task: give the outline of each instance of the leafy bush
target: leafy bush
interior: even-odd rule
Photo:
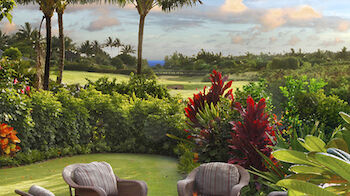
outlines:
[[[22,58],[22,54],[19,50],[18,48],[9,47],[11,48],[7,49],[6,49],[2,55],[3,57],[7,57],[10,60],[20,60]]]
[[[115,92],[131,96],[135,93],[136,97],[145,99],[149,96],[155,97],[160,99],[170,97],[168,91],[164,86],[158,85],[155,76],[148,77],[141,75],[142,76],[131,74],[128,82],[117,83],[115,78],[110,82],[107,77],[101,78],[94,82],[88,79],[88,86],[96,89],[100,91],[105,94],[112,94]]]
[[[268,69],[295,69],[299,68],[300,64],[298,58],[294,57],[286,57],[282,58],[277,57],[273,58],[271,63],[268,65]]]

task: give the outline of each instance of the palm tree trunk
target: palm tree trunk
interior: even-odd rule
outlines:
[[[138,44],[138,59],[137,70],[137,74],[141,74],[142,70],[142,50],[143,40],[144,28],[146,15],[140,15],[139,27]]]
[[[42,63],[43,57],[43,52],[41,46],[41,30],[42,24],[45,18],[46,17],[43,17],[40,24],[38,32],[38,36],[35,41],[35,47],[37,55],[36,64],[36,78],[35,87],[37,90],[42,89],[42,67],[43,61]]]
[[[63,27],[63,12],[58,12],[58,16],[59,30],[60,48],[60,61],[59,74],[57,78],[57,83],[60,84],[62,83],[63,73],[64,68],[65,52],[64,34]]]
[[[49,88],[49,82],[50,68],[51,50],[51,16],[45,15],[46,21],[46,52],[45,67],[44,78],[44,82],[43,87],[44,85],[44,90],[48,90]]]

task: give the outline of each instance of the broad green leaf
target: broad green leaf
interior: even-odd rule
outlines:
[[[292,166],[291,166],[289,170],[295,173],[312,174],[321,174],[327,172],[327,171],[321,168],[312,166],[300,165],[294,165]]]
[[[313,151],[320,152],[326,152],[326,148],[325,147],[326,145],[324,141],[323,141],[319,138],[311,135],[307,135],[304,140],[300,138],[298,140],[301,145],[306,149],[311,152]]]
[[[335,138],[333,139],[328,143],[326,147],[327,149],[330,148],[336,148],[344,151],[348,153],[349,153],[349,150],[348,145],[345,141],[344,139],[340,138]]]
[[[277,159],[281,161],[287,162],[289,163],[300,164],[313,165],[317,166],[316,164],[309,161],[308,161],[306,153],[292,150],[288,150],[284,149],[285,150],[279,150],[272,152],[272,155]]]
[[[331,192],[337,193],[338,195],[341,194],[345,194],[347,190],[348,192],[349,190],[349,189],[348,185],[344,185],[345,184],[341,185],[331,186],[325,188],[325,190],[327,190]]]
[[[339,113],[344,120],[349,124],[350,124],[350,115],[343,112],[341,112]]]
[[[330,182],[330,178],[329,175],[313,174],[305,174],[299,173],[297,174],[293,174],[286,177],[285,179],[292,179],[305,181],[318,185],[324,183],[326,183]]]
[[[291,179],[283,179],[285,180],[281,180],[276,184],[279,186],[286,187],[284,188],[290,189],[307,194],[314,196],[336,196],[337,194],[331,192],[323,189],[319,187],[318,186],[304,181]]]
[[[315,157],[318,162],[327,167],[340,176],[349,182],[350,182],[350,162],[347,162],[333,155],[326,153],[319,153],[315,154]]]

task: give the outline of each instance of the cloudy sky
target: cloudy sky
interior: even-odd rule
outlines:
[[[154,8],[146,19],[144,42],[144,57],[150,60],[160,60],[176,51],[189,55],[195,54],[201,49],[227,54],[238,55],[248,52],[256,53],[265,52],[275,53],[289,51],[291,47],[305,51],[314,51],[318,49],[338,51],[344,46],[350,47],[350,0],[344,0],[207,0],[203,0],[204,4],[189,8],[184,8],[168,13],[163,13],[160,9]],[[122,42],[137,46],[138,22],[139,18],[136,9],[129,5],[124,8],[120,8],[114,5],[100,4],[70,6],[64,16],[64,23],[65,31],[75,42],[80,43],[86,40],[96,40],[103,42],[108,36],[120,38]],[[43,15],[36,5],[19,6],[13,11],[14,19],[12,25],[4,20],[0,23],[1,30],[9,34],[13,33],[27,21],[37,27]],[[58,34],[56,14],[53,18],[53,33]],[[114,55],[117,51],[107,51]]]

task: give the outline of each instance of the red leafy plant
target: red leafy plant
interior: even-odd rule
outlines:
[[[216,106],[222,96],[224,95],[225,91],[231,87],[233,81],[230,81],[224,86],[225,81],[227,81],[228,77],[223,78],[221,73],[216,71],[217,70],[213,70],[212,74],[210,74],[210,78],[212,85],[207,93],[206,92],[206,88],[208,87],[204,87],[203,92],[200,91],[198,94],[194,94],[194,95],[193,99],[189,98],[189,103],[188,103],[186,108],[185,109],[186,116],[188,119],[186,122],[187,125],[192,128],[204,128],[204,126],[200,123],[198,117],[197,119],[197,114],[201,111],[203,111],[205,107],[205,104],[212,105]],[[225,95],[224,97],[233,100],[233,92],[232,94],[233,89],[230,89]]]
[[[225,110],[229,109],[229,106],[233,99],[232,89],[228,89],[232,86],[232,81],[230,81],[225,84],[228,78],[226,77],[222,77],[221,73],[214,70],[210,76],[212,86],[208,90],[205,86],[202,93],[194,94],[193,99],[189,97],[189,101],[185,110],[187,129],[184,130],[188,133],[188,139],[193,140],[196,145],[196,151],[198,154],[201,162],[218,161],[227,161],[228,155],[227,139],[229,139],[230,128],[228,122],[224,122],[223,118],[227,120],[228,114]]]
[[[264,97],[256,104],[250,95],[247,100],[247,109],[243,108],[240,103],[236,102],[234,108],[236,110],[240,113],[243,122],[239,121],[231,122],[233,126],[233,132],[231,132],[231,137],[232,137],[229,141],[230,145],[228,146],[232,149],[231,153],[234,157],[229,160],[229,163],[238,164],[246,168],[253,167],[257,169],[262,171],[266,171],[262,156],[256,151],[259,151],[268,157],[270,157],[272,149],[267,146],[274,144],[275,136],[275,127],[271,126],[269,120],[269,115],[265,112],[266,104]]]
[[[20,139],[16,136],[17,132],[15,131],[13,127],[8,126],[8,125],[4,123],[0,125],[0,149],[1,155],[7,155],[12,156],[17,152],[20,150],[20,147],[16,144],[20,143]]]

